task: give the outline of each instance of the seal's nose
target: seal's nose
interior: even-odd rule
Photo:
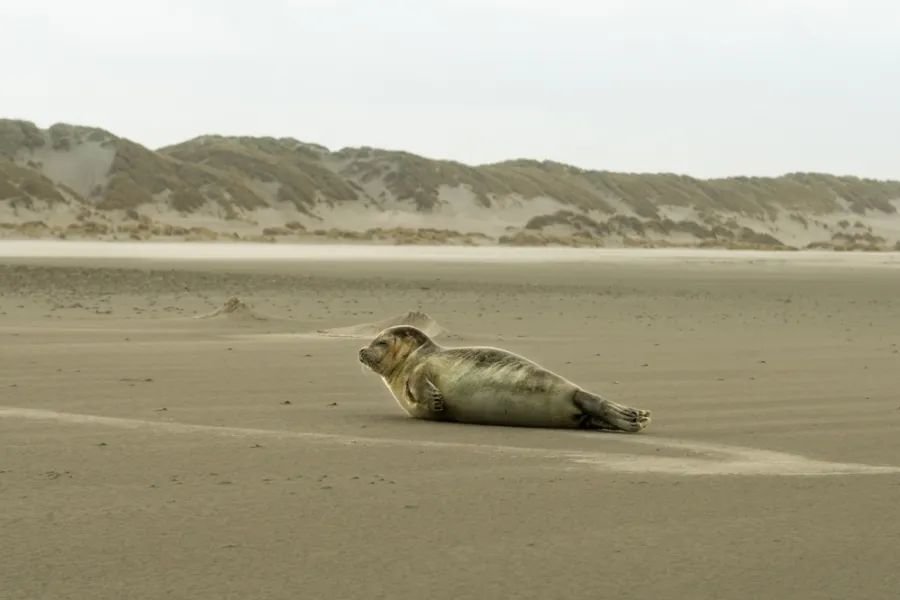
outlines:
[[[363,347],[358,350],[358,357],[361,361],[363,359],[364,351],[365,351],[365,347]]]

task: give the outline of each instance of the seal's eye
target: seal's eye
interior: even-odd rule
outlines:
[[[375,341],[374,346],[377,347],[383,348],[388,346],[388,342],[384,340],[380,340],[376,342]]]

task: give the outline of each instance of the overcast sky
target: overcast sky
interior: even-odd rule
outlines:
[[[555,160],[593,169],[684,173],[696,176],[775,175],[798,170],[900,179],[900,0],[269,0],[0,0],[0,52],[3,58],[0,116],[32,120],[44,128],[57,121],[99,126],[154,148],[206,133],[287,136],[332,147],[369,145],[480,164],[518,157]]]

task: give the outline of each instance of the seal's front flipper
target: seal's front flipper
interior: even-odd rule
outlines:
[[[423,369],[419,369],[412,374],[407,384],[410,393],[413,399],[416,403],[426,405],[431,412],[443,412],[445,408],[444,398],[443,395],[433,382],[427,371]]]
[[[573,401],[577,408],[583,412],[597,429],[610,429],[629,432],[642,431],[650,422],[650,411],[624,406],[583,390],[577,390],[574,394]]]
[[[444,399],[442,394],[436,387],[431,380],[427,378],[423,378],[424,384],[424,394],[428,400],[430,409],[435,412],[442,412],[444,409]]]

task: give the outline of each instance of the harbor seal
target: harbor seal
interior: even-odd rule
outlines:
[[[618,404],[586,390],[565,378],[520,355],[495,347],[442,347],[417,327],[400,325],[384,329],[366,346],[358,349],[358,360],[362,365],[380,376],[402,409],[412,418],[475,424],[554,428],[571,428],[636,432],[645,428],[651,421],[650,411]]]

